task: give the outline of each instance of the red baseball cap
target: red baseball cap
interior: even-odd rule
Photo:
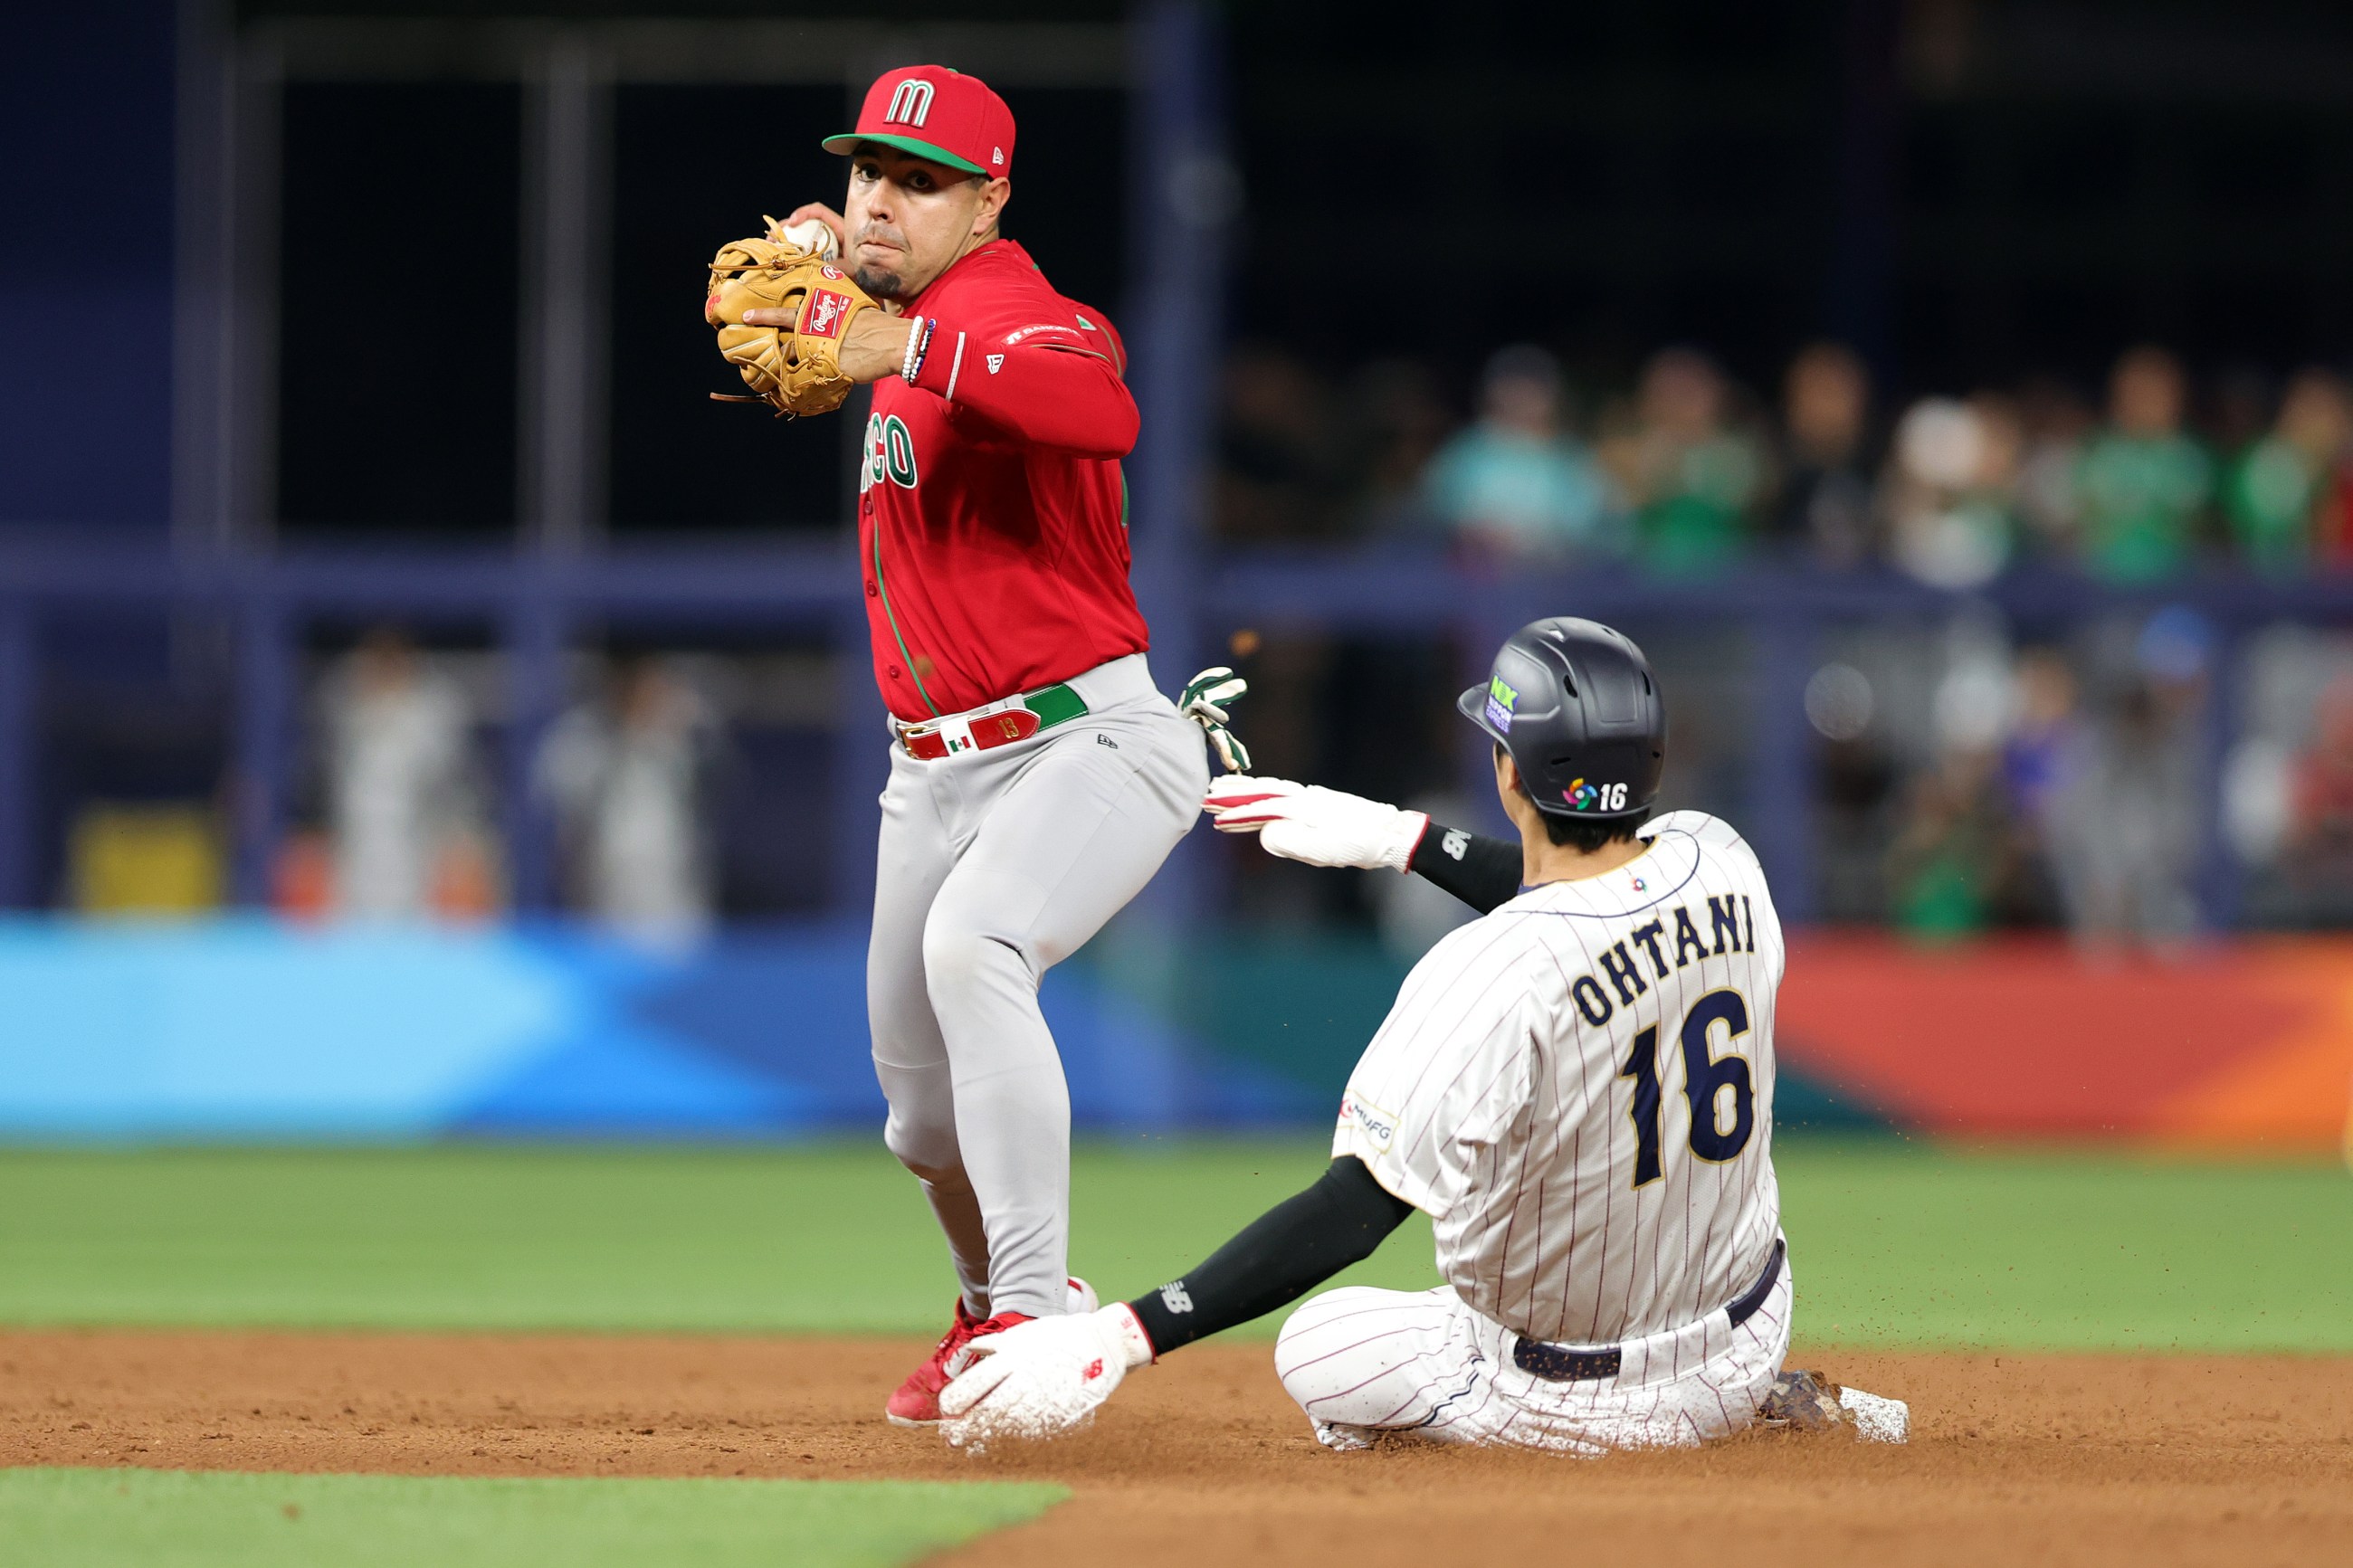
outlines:
[[[917,65],[886,71],[872,84],[865,97],[855,131],[824,138],[822,145],[829,152],[848,155],[860,142],[877,142],[970,173],[993,177],[1009,174],[1015,142],[1015,120],[1003,100],[979,79],[936,65]]]

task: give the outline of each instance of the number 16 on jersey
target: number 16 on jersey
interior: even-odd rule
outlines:
[[[1689,1146],[1693,1155],[1714,1163],[1735,1160],[1747,1145],[1755,1130],[1754,1081],[1749,1062],[1738,1054],[1714,1056],[1712,1032],[1723,1024],[1727,1047],[1750,1031],[1748,1006],[1738,991],[1723,988],[1703,996],[1687,1013],[1678,1032],[1685,1076],[1683,1088],[1689,1110]],[[1637,1033],[1632,1050],[1618,1076],[1633,1081],[1634,1092],[1629,1113],[1636,1132],[1637,1146],[1632,1184],[1636,1190],[1662,1176],[1662,1084],[1658,1058],[1661,1026],[1652,1023]],[[1729,1090],[1730,1127],[1725,1125],[1722,1101]]]

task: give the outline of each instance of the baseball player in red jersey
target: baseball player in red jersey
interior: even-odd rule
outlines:
[[[1093,1303],[1067,1272],[1069,1100],[1060,1060],[1037,1002],[1041,973],[1079,948],[1142,889],[1191,825],[1208,776],[1198,732],[1156,689],[1145,663],[1148,635],[1130,586],[1123,458],[1139,430],[1121,339],[1101,311],[1059,295],[1021,246],[999,236],[1016,139],[1006,103],[979,79],[933,65],[887,71],[867,93],[856,129],[824,142],[850,160],[844,209],[803,205],[786,222],[825,221],[857,283],[885,310],[858,313],[839,349],[842,371],[874,388],[859,501],[859,540],[876,673],[893,730],[867,977],[873,1057],[890,1106],[885,1142],[921,1182],[944,1234],[962,1289],[952,1330],[887,1403],[893,1422],[931,1424],[951,1363],[973,1338]],[[1197,681],[1184,700],[1206,729],[1240,684]],[[786,310],[747,312],[747,323],[791,327]]]

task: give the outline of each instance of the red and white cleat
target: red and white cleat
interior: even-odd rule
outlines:
[[[975,1318],[958,1298],[954,1323],[929,1357],[902,1383],[886,1403],[885,1416],[893,1425],[911,1427],[928,1427],[940,1422],[939,1393],[964,1367],[965,1349],[974,1339],[995,1333],[1029,1320],[1028,1313],[1006,1312],[985,1319]],[[1070,1279],[1068,1311],[1076,1314],[1094,1311],[1098,1304],[1095,1293],[1084,1280]]]

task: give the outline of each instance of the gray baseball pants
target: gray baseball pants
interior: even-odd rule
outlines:
[[[882,813],[867,984],[873,1058],[889,1109],[885,1143],[921,1182],[944,1232],[969,1310],[1051,1316],[1067,1310],[1070,1102],[1061,1064],[1037,999],[1042,973],[1082,946],[1145,886],[1197,817],[1208,774],[1201,735],[1155,687],[1141,654],[1112,661],[1071,679],[1089,711],[1021,742],[926,762],[894,742]]]

